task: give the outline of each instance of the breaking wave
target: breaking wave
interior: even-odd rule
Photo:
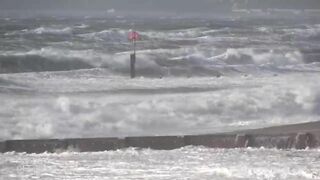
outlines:
[[[90,27],[90,25],[84,24],[80,24],[76,25],[73,27],[81,29],[85,29]]]
[[[124,43],[122,42],[128,43],[127,34],[128,34],[128,30],[116,29],[111,29],[109,30],[105,30],[98,32],[94,32],[85,34],[81,34],[78,36],[88,39],[102,41],[106,41]]]
[[[70,27],[59,28],[47,27],[39,27],[39,28],[28,30],[30,29],[24,29],[20,31],[16,31],[7,33],[4,35],[8,36],[15,35],[25,34],[44,35],[71,35],[73,33],[73,29]]]
[[[23,93],[27,92],[31,92],[33,91],[32,88],[31,88],[24,84],[18,83],[13,81],[0,78],[0,93],[19,93],[23,92]]]
[[[92,66],[80,60],[75,59],[71,61],[56,61],[37,55],[26,55],[22,56],[0,56],[0,73],[10,73],[31,72],[52,71],[61,71],[68,70],[81,69],[92,68]]]
[[[243,20],[210,20],[196,23],[179,20],[164,20],[155,26],[156,22],[137,22],[136,27],[140,29],[142,39],[137,45],[136,79],[128,80],[130,63],[129,58],[131,46],[127,39],[128,28],[123,24],[108,24],[107,20],[90,18],[79,21],[55,20],[49,28],[45,23],[39,25],[38,21],[28,27],[8,29],[1,34],[0,73],[16,73],[18,74],[1,74],[0,89],[19,88],[24,83],[38,92],[35,96],[23,96],[19,99],[5,93],[0,94],[2,101],[7,105],[0,108],[0,115],[8,120],[3,123],[4,130],[0,132],[0,138],[9,139],[32,138],[79,137],[135,135],[203,133],[302,122],[319,120],[320,98],[318,81],[319,77],[319,60],[318,25],[311,21],[305,24],[295,19],[291,23],[286,21],[253,19]],[[22,36],[8,37],[2,34],[14,32],[22,33]],[[65,71],[55,72],[32,73],[42,71]],[[16,72],[32,72],[19,74]],[[126,25],[132,21],[128,19]]]
[[[246,49],[227,49],[225,52],[220,55],[211,57],[210,59],[214,61],[219,61],[226,64],[233,65],[245,64],[266,65],[273,65],[278,66],[287,65],[298,64],[303,63],[303,57],[301,53],[297,50],[283,50],[269,49],[271,50],[263,49],[250,49],[244,48]]]
[[[30,82],[27,84],[43,92],[49,91],[56,95],[45,98],[41,96],[29,97],[27,103],[22,99],[13,102],[11,96],[2,98],[8,104],[0,110],[16,117],[13,121],[6,121],[7,128],[0,132],[0,138],[9,139],[77,137],[102,137],[107,136],[171,134],[211,133],[246,128],[252,128],[300,122],[317,121],[319,116],[320,100],[319,85],[315,82],[318,78],[318,74],[298,75],[269,76],[253,78],[236,77],[208,78],[182,78],[148,79],[141,78],[131,81],[126,78],[110,78],[106,76],[90,76],[97,73],[92,70],[91,74],[78,72],[66,72],[57,75],[50,73],[50,81],[42,74],[14,75],[22,81]],[[71,92],[66,94],[58,93],[63,91]],[[143,90],[137,96],[139,89]],[[189,87],[190,93],[185,92]]]
[[[141,76],[151,77],[176,76],[217,76],[230,73],[251,73],[255,68],[257,72],[268,67],[269,72],[280,67],[292,66],[320,61],[319,48],[315,42],[320,32],[319,23],[304,24],[300,22],[296,24],[285,21],[282,27],[277,20],[268,20],[261,25],[260,19],[228,19],[204,20],[193,20],[189,22],[185,20],[158,20],[154,22],[146,21],[138,25],[138,30],[141,35],[141,39],[137,46],[137,69]],[[13,38],[4,37],[4,45],[0,44],[6,51],[0,52],[1,64],[8,64],[8,59],[12,60],[12,64],[19,66],[16,62],[25,63],[33,58],[40,64],[39,59],[43,59],[45,65],[48,61],[61,64],[63,60],[70,64],[69,68],[61,68],[61,70],[70,69],[74,60],[75,65],[74,69],[96,67],[102,67],[110,70],[115,74],[128,74],[129,68],[129,57],[131,45],[127,38],[128,34],[128,27],[111,20],[109,21],[98,19],[90,19],[90,23],[86,20],[73,22],[67,25],[65,20],[52,20],[50,27],[46,24],[33,26],[33,28],[28,27],[23,30],[7,30],[4,35],[15,34],[24,34]],[[40,68],[31,68],[29,64],[27,70],[41,71],[42,67],[44,71],[51,69],[41,65]],[[23,71],[24,68],[16,68],[20,70],[6,70],[10,72]],[[304,48],[305,41],[313,42]],[[86,65],[79,66],[79,61]],[[56,65],[53,69],[60,70]],[[157,21],[164,24],[157,25]],[[129,24],[130,19],[126,19]]]
[[[309,26],[305,26],[297,28],[285,29],[283,30],[286,34],[285,38],[286,37],[295,38],[309,40],[315,39],[315,38],[319,40],[320,38],[320,24],[316,24],[316,25]]]
[[[292,65],[296,65],[304,63],[303,56],[298,50],[290,49],[276,49],[272,50],[264,49],[254,49],[250,48],[236,49],[231,48],[227,49],[190,48],[189,48],[182,48],[178,49],[154,49],[138,51],[136,67],[141,76],[153,76],[157,77],[170,76],[219,76],[226,73],[235,72],[239,72],[238,68],[242,66],[252,66],[256,68],[268,66],[273,67],[278,67]],[[2,52],[0,58],[2,72],[10,72],[37,71],[79,69],[83,68],[102,67],[107,68],[118,74],[127,74],[129,71],[129,52],[116,53],[112,54],[90,49],[86,50],[68,50],[46,47],[47,48],[36,49],[25,52]],[[49,67],[51,65],[54,67]]]
[[[169,39],[174,40],[185,39],[196,38],[200,36],[206,35],[210,33],[217,31],[215,30],[209,30],[208,28],[202,27],[198,27],[200,28],[181,29],[177,30],[165,31],[161,32],[161,31],[156,32],[154,31],[150,31],[142,32],[141,34],[145,36],[145,38],[152,39],[152,38],[159,39]]]
[[[29,31],[29,33],[40,34],[58,34],[56,35],[71,34],[72,32],[72,28],[68,27],[62,29],[54,28],[45,27],[42,27]]]
[[[164,39],[171,40],[185,40],[189,39],[197,40],[198,37],[200,37],[208,35],[213,35],[214,33],[222,31],[222,30],[209,29],[209,28],[204,27],[201,27],[197,28],[181,29],[166,31],[143,31],[143,30],[139,32],[141,35],[142,40],[166,40]],[[103,31],[81,34],[78,36],[83,37],[88,39],[99,40],[108,40],[114,42],[124,42],[128,43],[128,34],[129,30],[127,29],[123,29],[114,28],[110,29],[104,30]]]

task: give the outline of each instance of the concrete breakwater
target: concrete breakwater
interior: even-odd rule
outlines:
[[[242,148],[249,147],[258,148],[260,147],[286,149],[294,148],[298,149],[313,148],[320,147],[320,122],[311,122],[313,123],[308,123],[284,126],[279,126],[267,128],[235,132],[218,134],[193,135],[179,136],[152,136],[136,137],[114,138],[90,138],[68,139],[47,139],[25,140],[9,140],[0,142],[0,152],[24,152],[28,153],[59,152],[65,151],[90,152],[116,150],[130,147],[141,148],[148,148],[160,150],[169,150],[179,148],[186,146],[204,146],[212,148]]]

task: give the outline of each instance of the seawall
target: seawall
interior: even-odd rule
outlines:
[[[46,139],[24,140],[8,140],[0,143],[0,152],[17,152],[36,153],[51,152],[51,153],[64,151],[91,152],[115,150],[131,147],[140,148],[147,148],[161,150],[169,150],[179,148],[186,146],[204,146],[212,148],[243,148],[250,147],[257,148],[261,147],[270,148],[287,149],[296,148],[294,149],[316,148],[320,147],[320,121],[308,123],[283,126],[279,126],[267,128],[250,130],[235,132],[216,134],[195,135],[177,136],[152,136],[136,137],[114,138],[90,138],[68,139]]]

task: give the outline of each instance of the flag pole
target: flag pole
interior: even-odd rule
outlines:
[[[131,35],[132,36],[134,37],[130,38],[132,39],[133,47],[133,53],[130,54],[130,76],[132,79],[135,78],[136,74],[135,70],[136,54],[136,40],[134,36],[134,31],[135,32],[132,28]]]
[[[134,54],[136,54],[136,39],[133,40],[133,45],[134,47],[133,46],[134,50]]]

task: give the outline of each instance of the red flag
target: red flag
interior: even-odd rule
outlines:
[[[130,33],[129,31],[129,37],[128,35],[129,40],[134,41],[136,41],[140,39],[140,35],[135,31],[131,31]]]

